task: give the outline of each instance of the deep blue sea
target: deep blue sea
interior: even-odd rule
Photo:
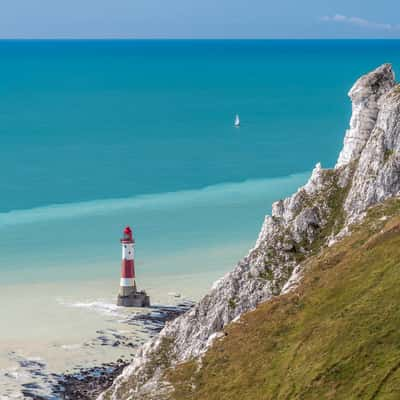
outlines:
[[[392,62],[396,71],[400,65],[400,41],[329,40],[229,41],[125,41],[0,41],[0,282],[94,278],[117,278],[120,258],[118,239],[122,226],[130,223],[137,232],[139,265],[142,258],[142,274],[182,273],[208,270],[227,270],[254,242],[265,213],[269,212],[271,202],[289,194],[307,179],[307,175],[318,160],[326,167],[334,166],[351,112],[347,92],[358,77],[385,62]],[[242,125],[238,130],[232,126],[236,112],[241,116]],[[221,257],[206,258],[212,249],[220,249]]]

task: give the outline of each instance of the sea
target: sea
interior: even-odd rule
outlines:
[[[0,41],[0,399],[22,399],[40,395],[53,399],[51,375],[93,366],[123,357],[127,360],[135,354],[135,346],[103,345],[102,336],[127,335],[134,344],[142,343],[150,335],[146,330],[126,324],[128,316],[145,310],[120,308],[115,305],[119,285],[121,254],[119,239],[126,224],[133,228],[136,241],[136,273],[138,286],[148,292],[154,305],[173,305],[188,299],[196,301],[209,290],[213,282],[231,270],[255,243],[261,225],[273,202],[291,194],[308,179],[311,170],[318,161],[326,168],[335,164],[351,114],[351,106],[347,93],[357,78],[383,63],[391,62],[397,72],[400,66],[400,40],[50,40]],[[234,128],[235,114],[240,114],[241,128]]]

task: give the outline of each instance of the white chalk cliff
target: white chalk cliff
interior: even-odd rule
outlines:
[[[111,388],[100,396],[101,400],[154,399],[167,399],[171,389],[164,373],[167,368],[183,361],[199,357],[207,348],[223,327],[241,314],[255,308],[261,302],[287,291],[296,284],[301,276],[302,262],[308,255],[337,240],[348,232],[352,223],[362,218],[368,207],[389,197],[400,195],[400,86],[396,85],[391,65],[386,64],[359,79],[350,91],[353,112],[350,123],[338,161],[334,169],[322,169],[321,165],[317,164],[307,184],[290,197],[273,204],[272,215],[266,217],[255,246],[243,260],[229,273],[216,283],[209,293],[190,311],[167,324],[160,334],[139,349],[133,361],[114,382]]]

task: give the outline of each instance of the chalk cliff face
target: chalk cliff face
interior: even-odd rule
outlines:
[[[350,191],[344,206],[347,213],[350,219],[356,219],[369,206],[377,202],[383,201],[388,196],[399,192],[400,188],[400,159],[399,155],[400,151],[399,117],[400,107],[400,86],[392,86],[391,90],[387,90],[378,100],[379,112],[374,126],[359,157],[357,168],[354,175]]]
[[[343,149],[340,154],[336,167],[345,165],[354,159],[359,157],[375,126],[380,108],[379,99],[395,85],[394,77],[392,71],[391,65],[385,64],[372,72],[360,78],[350,90],[349,95],[352,101],[352,116],[350,122],[350,127],[347,131],[345,136]]]
[[[335,169],[322,169],[321,165],[317,164],[307,184],[290,197],[273,204],[272,215],[266,217],[254,248],[249,253],[233,270],[217,282],[208,294],[191,310],[166,326],[159,336],[141,347],[133,361],[115,381],[112,387],[99,397],[103,399],[166,399],[171,388],[164,375],[166,368],[201,355],[218,335],[222,328],[241,314],[255,308],[259,303],[289,290],[296,284],[301,276],[303,260],[324,246],[338,240],[349,231],[351,223],[362,218],[368,207],[389,197],[400,194],[400,87],[396,85],[391,65],[385,64],[357,81],[349,93],[353,106],[350,128],[346,133],[342,150]]]

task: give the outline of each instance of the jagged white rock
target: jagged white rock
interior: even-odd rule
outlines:
[[[297,265],[293,271],[290,278],[289,279],[284,285],[282,289],[280,294],[284,294],[290,292],[293,288],[297,286],[301,277],[301,265]]]
[[[273,296],[288,292],[298,283],[302,272],[301,258],[307,257],[316,239],[331,245],[348,233],[352,222],[363,217],[368,206],[400,193],[400,90],[396,87],[392,68],[388,63],[359,79],[349,93],[353,110],[349,129],[346,133],[344,144],[335,169],[323,169],[318,162],[307,184],[290,197],[272,204],[272,216],[266,216],[254,248],[249,253],[233,270],[215,283],[209,293],[191,310],[165,326],[160,335],[141,347],[133,361],[114,382],[111,388],[100,396],[101,400],[158,399],[168,398],[171,387],[164,377],[165,368],[200,356],[224,327],[242,314],[255,308],[259,303],[269,299]],[[160,354],[164,355],[160,363]]]
[[[358,157],[370,136],[371,132],[375,126],[377,118],[380,108],[379,101],[382,96],[392,89],[395,84],[394,75],[390,64],[385,64],[372,72],[360,78],[350,90],[349,95],[352,101],[352,116],[350,122],[350,127],[345,136],[344,145],[337,161],[336,168],[347,164]]]
[[[375,125],[372,129],[360,155],[355,173],[352,181],[352,185],[344,206],[350,222],[358,219],[362,211],[371,205],[384,200],[390,196],[400,194],[400,145],[399,124],[400,102],[400,91],[398,85],[381,96],[378,103],[379,111]]]

